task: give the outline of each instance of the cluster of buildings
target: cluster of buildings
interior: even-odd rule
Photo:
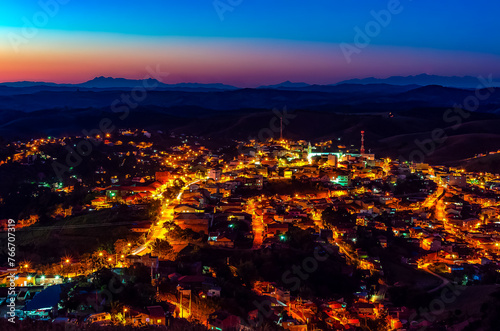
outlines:
[[[347,329],[366,326],[367,320],[383,321],[390,330],[414,326],[409,317],[414,311],[393,305],[387,293],[392,284],[386,279],[382,255],[398,243],[407,244],[405,253],[391,253],[401,265],[434,275],[438,274],[468,287],[481,282],[492,268],[498,270],[500,228],[499,175],[485,173],[468,173],[458,168],[407,163],[389,159],[379,159],[364,150],[349,149],[332,141],[313,144],[305,141],[272,140],[264,142],[237,142],[236,154],[226,155],[227,149],[207,147],[196,138],[183,136],[175,137],[176,144],[163,149],[151,140],[149,131],[119,131],[117,137],[93,137],[112,149],[109,158],[121,160],[123,165],[130,156],[136,161],[127,173],[116,174],[116,169],[95,168],[95,180],[89,189],[95,195],[87,207],[89,211],[110,208],[117,204],[125,204],[135,209],[143,209],[154,200],[161,203],[159,219],[134,225],[131,230],[145,233],[148,239],[141,249],[126,258],[124,265],[142,264],[150,268],[156,280],[165,279],[178,285],[175,296],[164,296],[176,316],[184,318],[192,317],[204,322],[209,329],[228,330],[233,328],[245,330],[263,314],[257,309],[246,316],[236,316],[223,311],[209,312],[196,308],[193,297],[206,299],[224,296],[214,270],[205,270],[201,263],[180,266],[176,261],[163,261],[152,255],[148,244],[156,239],[169,240],[167,225],[173,225],[203,238],[200,246],[228,251],[235,250],[287,249],[290,229],[297,228],[313,233],[316,244],[329,245],[346,263],[343,274],[351,276],[356,269],[362,276],[360,288],[349,300],[342,298],[305,299],[293,294],[277,281],[258,281],[252,285],[252,291],[268,303],[270,308],[266,317],[288,330],[306,330],[319,321],[334,329]],[[68,143],[66,139],[43,139],[15,146],[22,151],[13,155],[9,161],[24,162],[27,156],[51,157],[41,152],[46,144]],[[157,321],[165,325],[165,315],[159,308],[149,307],[149,311],[128,307],[131,321]],[[63,279],[48,279],[20,273],[17,278],[24,281],[22,287],[58,285]],[[360,232],[378,248],[369,252],[360,245]],[[26,226],[37,222],[32,218]],[[379,280],[374,285],[369,279]]]

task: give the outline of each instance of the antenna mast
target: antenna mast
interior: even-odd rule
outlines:
[[[363,154],[365,153],[364,142],[364,133],[366,132],[362,131],[361,132],[361,147],[360,151],[362,155]]]

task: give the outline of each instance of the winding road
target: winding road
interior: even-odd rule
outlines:
[[[177,197],[173,201],[166,205],[162,206],[162,212],[166,212],[166,216],[162,216],[159,221],[154,223],[150,229],[148,238],[146,242],[133,250],[131,254],[134,255],[143,255],[150,249],[149,246],[153,241],[161,237],[165,230],[163,226],[167,220],[172,220],[173,214],[173,207],[181,201],[182,195],[187,188],[191,185],[201,181],[201,179],[199,179],[186,184],[181,188],[181,189]]]

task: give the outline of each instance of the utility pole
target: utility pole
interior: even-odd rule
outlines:
[[[192,314],[191,308],[192,300],[192,292],[193,291],[189,290],[189,316],[193,315]]]
[[[283,140],[283,124],[282,119],[284,118],[280,117],[280,140]]]
[[[180,305],[180,318],[183,318],[182,309],[183,311],[182,306],[182,291],[179,291],[180,297],[180,301],[179,299]]]

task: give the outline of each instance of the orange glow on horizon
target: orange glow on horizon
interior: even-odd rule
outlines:
[[[472,61],[486,67],[499,60],[499,56],[477,53],[453,53],[453,57],[446,51],[419,49],[418,55],[410,48],[373,45],[359,54],[355,63],[348,65],[337,44],[261,39],[145,37],[98,33],[40,31],[39,35],[18,46],[17,53],[6,36],[8,29],[0,28],[0,81],[40,81],[60,83],[81,83],[100,76],[135,79],[142,79],[148,76],[148,67],[153,68],[160,66],[161,71],[170,73],[162,79],[164,83],[196,82],[201,83],[222,83],[248,87],[282,82],[286,80],[322,84],[330,84],[340,80],[369,75],[383,77],[390,74],[389,70],[396,71],[400,76],[438,70],[437,74],[445,75],[453,69]],[[407,62],[415,63],[414,68],[408,68]]]

